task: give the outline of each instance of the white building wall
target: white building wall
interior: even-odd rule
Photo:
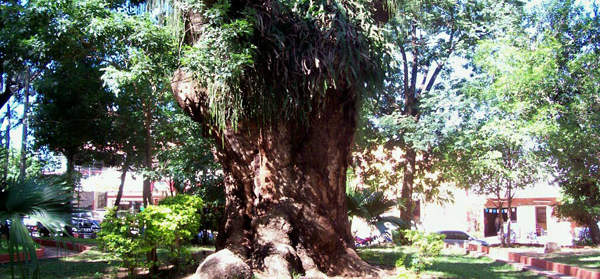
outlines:
[[[421,219],[418,228],[427,231],[452,230],[461,230],[466,231],[474,235],[482,234],[484,229],[483,210],[485,207],[485,201],[491,197],[476,195],[457,189],[450,190],[454,196],[454,202],[449,204],[441,205],[433,203],[421,203]],[[571,231],[571,226],[570,222],[558,219],[552,215],[554,208],[546,205],[517,206],[517,221],[511,225],[516,234],[518,241],[528,243],[533,242],[532,237],[536,230],[536,207],[541,206],[546,206],[546,210],[547,236],[537,237],[537,243],[544,243],[547,241],[553,241],[563,245],[571,245],[573,237]],[[515,198],[556,198],[560,197],[559,186],[545,182],[541,182],[529,187],[518,191]],[[475,225],[472,220],[476,220]]]
[[[483,206],[486,200],[481,196],[475,195],[464,190],[458,189],[452,189],[451,191],[454,198],[453,202],[441,205],[436,203],[421,203],[421,214],[420,223],[417,228],[427,231],[432,232],[444,230],[460,230],[470,232],[481,231],[483,228]]]
[[[517,225],[515,231],[518,238],[523,239],[527,237],[529,233],[535,233],[536,225],[535,206],[518,206],[517,209]]]
[[[547,215],[547,221],[548,231],[547,240],[558,243],[560,245],[573,245],[573,235],[571,229],[571,223],[564,220],[560,220],[551,214],[553,209],[549,206],[547,209],[548,214]]]

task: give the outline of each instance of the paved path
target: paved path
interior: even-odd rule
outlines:
[[[51,246],[42,246],[44,249],[44,253],[41,259],[48,259],[57,258],[75,255],[79,253],[79,252],[62,248],[55,247]]]

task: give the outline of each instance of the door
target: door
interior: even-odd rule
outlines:
[[[537,236],[546,235],[547,229],[547,222],[546,207],[544,206],[542,207],[536,207],[536,232]]]

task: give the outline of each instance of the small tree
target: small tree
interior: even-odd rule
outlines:
[[[507,206],[509,221],[512,216],[511,208],[513,199],[518,191],[535,183],[539,179],[540,167],[540,161],[534,153],[532,139],[525,127],[519,127],[517,121],[503,119],[505,120],[491,120],[483,125],[472,137],[463,152],[458,151],[456,168],[461,170],[456,172],[456,180],[465,187],[470,188],[480,194],[495,196],[497,209],[500,215],[500,222],[502,243],[510,245],[510,221],[508,225],[508,238],[504,238],[504,232],[502,212],[502,207]]]

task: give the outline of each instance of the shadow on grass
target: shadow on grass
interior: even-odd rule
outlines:
[[[40,269],[40,278],[49,279],[61,279],[65,278],[74,279],[103,278],[117,270],[120,261],[111,257],[107,254],[94,248],[86,252],[69,257],[50,259],[44,259],[39,261]],[[0,279],[11,279],[10,264],[0,264]],[[19,266],[15,266],[17,275]]]
[[[481,258],[475,258],[459,255],[453,256],[442,256],[425,272],[440,278],[496,278],[500,279],[525,278],[529,279],[546,278],[530,272],[522,272],[507,264],[501,263],[485,257]]]
[[[461,255],[445,255],[438,258],[436,262],[422,273],[430,275],[435,278],[464,278],[509,279],[540,279],[546,277],[538,276],[530,272],[520,272],[510,265],[498,262],[486,257],[477,258]],[[406,254],[411,256],[415,253],[409,247],[396,247],[394,248],[374,248],[358,249],[358,253],[362,259],[373,265],[388,267],[394,267],[396,262]]]
[[[368,248],[358,249],[357,251],[360,257],[367,262],[372,265],[384,266],[389,267],[394,267],[397,260],[401,258],[405,253],[410,253],[407,249],[402,247],[397,247],[393,248]]]

